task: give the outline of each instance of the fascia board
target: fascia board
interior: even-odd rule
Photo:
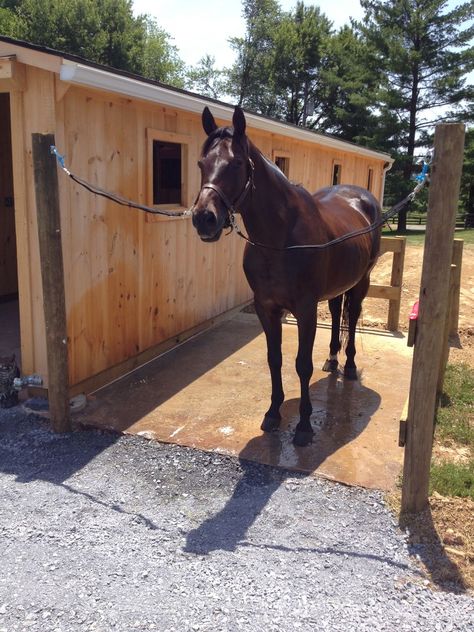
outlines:
[[[205,105],[210,106],[215,116],[225,120],[231,120],[233,112],[233,107],[215,103],[211,103],[194,95],[174,91],[161,86],[146,83],[136,79],[116,74],[85,65],[64,60],[60,69],[60,79],[63,81],[139,99],[186,111],[200,114]],[[394,161],[389,155],[362,147],[353,145],[340,140],[301,128],[286,125],[273,120],[246,113],[247,123],[253,128],[334,149],[339,151],[352,153],[391,163]]]

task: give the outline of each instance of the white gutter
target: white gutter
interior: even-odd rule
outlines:
[[[151,84],[132,78],[82,64],[63,60],[60,70],[60,80],[67,82],[144,100],[195,113],[201,114],[204,106],[208,105],[216,117],[226,120],[231,120],[233,112],[233,107],[215,103],[211,103],[194,95],[180,92],[161,86]],[[302,128],[290,126],[273,120],[246,113],[246,119],[251,127],[273,133],[343,151],[378,159],[392,164],[393,160],[389,155],[355,145]]]
[[[394,160],[392,158],[391,162],[387,162],[383,169],[382,180],[381,192],[380,203],[383,208],[384,199],[384,195],[386,179],[386,175],[388,171],[392,168]]]

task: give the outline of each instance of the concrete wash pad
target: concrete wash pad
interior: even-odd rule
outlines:
[[[280,431],[266,435],[259,428],[270,399],[270,374],[267,366],[265,337],[257,318],[251,314],[242,313],[205,332],[90,396],[86,409],[78,415],[77,421],[85,425],[140,435],[150,439],[228,454],[244,459],[314,474],[347,484],[379,489],[393,489],[401,470],[403,451],[398,445],[398,423],[409,388],[412,354],[403,335],[377,330],[359,330],[356,336],[357,362],[361,380],[348,382],[340,375],[322,373],[321,368],[328,353],[330,329],[326,324],[318,326],[313,355],[315,369],[310,388],[313,407],[312,423],[315,433],[311,446],[296,448],[292,443],[293,430],[298,422],[299,380],[295,370],[297,346],[297,329],[294,323],[283,323],[283,377],[286,399],[281,409],[282,419]]]

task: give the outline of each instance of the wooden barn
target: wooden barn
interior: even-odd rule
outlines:
[[[203,106],[208,105],[220,123],[229,123],[233,110],[231,106],[44,48],[0,37],[0,317],[8,336],[0,348],[0,355],[20,346],[22,375],[38,373],[48,388],[47,339],[45,325],[45,305],[49,298],[43,294],[32,150],[32,133],[53,134],[60,153],[66,156],[68,169],[85,180],[143,204],[179,209],[190,206],[200,187],[199,171],[196,164],[204,137],[200,119]],[[244,243],[235,233],[211,245],[200,242],[189,219],[164,218],[121,207],[86,191],[58,172],[70,394],[91,391],[145,362],[248,302],[252,298],[240,265]],[[249,137],[293,180],[301,183],[310,191],[336,182],[361,184],[382,200],[385,174],[393,162],[389,156],[329,137],[249,113],[247,117]],[[6,313],[15,320],[6,324]]]

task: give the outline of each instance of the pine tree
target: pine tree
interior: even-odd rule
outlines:
[[[437,121],[463,117],[466,109],[466,100],[472,99],[474,92],[472,86],[466,86],[466,75],[474,69],[474,48],[471,42],[474,35],[474,25],[468,24],[474,17],[474,2],[471,0],[449,11],[447,0],[360,0],[365,12],[364,21],[357,26],[374,48],[376,58],[386,77],[379,97],[382,113],[395,113],[398,119],[398,129],[395,134],[398,138],[399,146],[404,149],[404,159],[394,168],[402,171],[405,190],[412,187],[409,182],[416,147],[426,142],[426,132]],[[399,215],[398,229],[403,232],[406,228],[406,210]],[[398,197],[406,192],[398,190]],[[390,185],[390,176],[386,184]]]

